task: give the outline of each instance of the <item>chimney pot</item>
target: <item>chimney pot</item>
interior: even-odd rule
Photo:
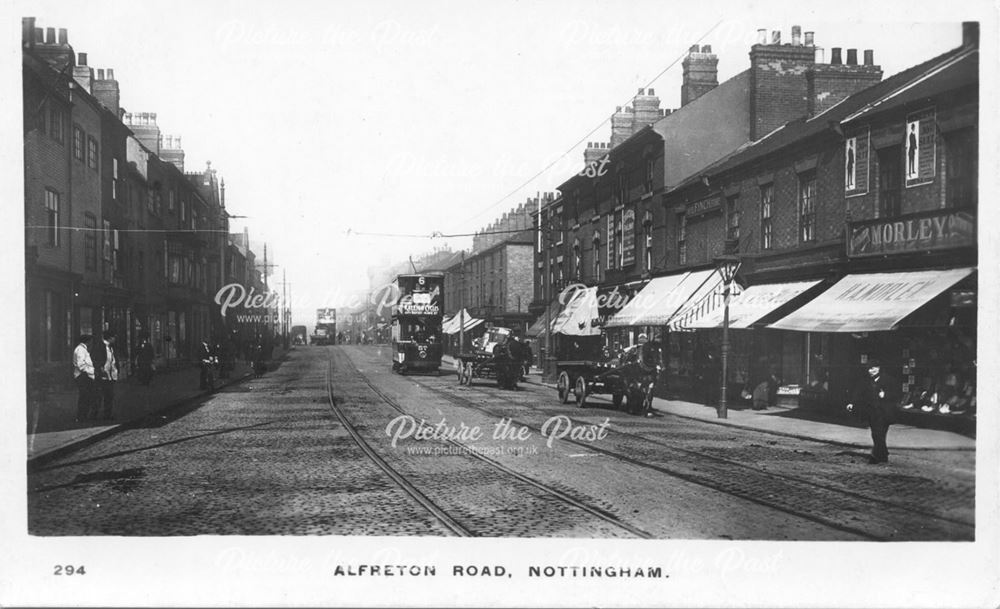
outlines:
[[[842,65],[841,54],[842,48],[838,47],[833,47],[831,50],[831,58],[830,65]]]
[[[112,69],[108,69],[107,73],[108,75],[108,80],[113,80],[115,79],[114,74],[114,70]]]
[[[689,52],[695,53],[699,52],[699,47],[696,43],[695,45],[691,45],[690,49],[689,47]]]
[[[874,65],[873,50],[869,49],[870,50],[864,50],[864,65],[870,66]]]
[[[98,69],[97,72],[97,79],[100,80],[105,80],[105,73],[104,69]]]
[[[616,106],[616,112],[620,112],[622,111],[622,107],[620,106]]]
[[[80,52],[82,53],[78,53],[78,62],[77,60],[78,65],[83,66],[87,66],[87,53]]]
[[[793,46],[801,46],[801,26],[797,25],[793,25],[791,32],[791,42]]]
[[[58,32],[59,45],[68,45],[68,32],[66,28],[59,28]]]
[[[32,47],[34,46],[35,38],[34,36],[35,32],[35,17],[24,17],[22,20],[22,43]]]
[[[762,28],[757,30],[758,37],[757,44],[766,44],[767,40],[766,32],[767,33],[766,29]]]
[[[712,49],[711,45],[703,45],[701,48],[701,53],[708,54],[712,53]]]
[[[962,22],[962,40],[963,46],[977,46],[979,43],[979,22],[973,22]]]
[[[825,63],[825,50],[821,47],[814,47],[815,53],[814,63],[821,64]]]
[[[40,27],[36,27],[34,31],[34,43],[44,43],[44,30]]]
[[[645,95],[645,89],[643,88],[639,88],[638,91],[638,95]]]
[[[847,65],[857,65],[857,49],[847,49]]]
[[[648,95],[652,96],[655,95],[654,89],[653,88],[649,88],[648,91]]]
[[[47,27],[45,31],[46,36],[45,43],[48,44],[56,44],[56,33],[55,28],[51,27]]]
[[[772,33],[772,41],[771,41],[773,45],[781,45],[781,34],[780,30],[773,30]]]
[[[805,32],[805,37],[804,44],[807,46],[814,46],[814,32],[810,31]]]

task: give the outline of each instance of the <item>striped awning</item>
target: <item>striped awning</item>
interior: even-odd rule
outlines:
[[[772,328],[811,332],[866,332],[891,330],[904,318],[955,284],[974,272],[974,268],[957,268],[957,269],[847,275],[819,296],[780,320],[768,326]]]
[[[807,290],[819,284],[819,280],[812,281],[758,285],[747,288],[739,296],[731,297],[729,315],[729,328],[747,329],[776,309],[802,294]],[[723,327],[724,319],[724,307],[716,306],[712,311],[691,321],[686,326],[691,329],[710,329]]]
[[[667,325],[679,313],[686,309],[695,294],[706,295],[718,281],[718,273],[714,270],[703,270],[692,272],[685,272],[674,275],[654,278],[625,305],[621,311],[608,320],[605,327],[654,326]],[[714,275],[716,282],[710,281]]]
[[[553,323],[552,328],[553,333],[575,336],[593,336],[600,335],[601,331],[600,327],[595,324],[599,318],[597,291],[597,287],[591,287],[576,290],[569,301]]]
[[[471,316],[464,308],[459,314],[456,314],[442,324],[442,332],[449,335],[458,333],[463,330],[462,321],[464,318],[464,331],[467,332],[484,321],[483,319],[478,319]]]
[[[725,302],[725,286],[721,276],[718,271],[714,271],[690,297],[688,301],[671,319],[668,323],[670,331],[690,331],[694,330],[698,321],[719,311],[723,310]],[[742,293],[742,287],[737,283],[733,281],[730,285],[730,298],[738,296]]]

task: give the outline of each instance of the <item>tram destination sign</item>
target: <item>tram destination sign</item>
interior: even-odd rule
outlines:
[[[946,249],[976,245],[976,225],[974,212],[968,211],[936,211],[909,215],[888,219],[867,220],[848,224],[848,257],[858,257]]]

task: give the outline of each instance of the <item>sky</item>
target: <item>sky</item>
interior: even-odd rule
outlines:
[[[269,255],[288,276],[296,323],[312,324],[316,308],[347,305],[349,295],[367,288],[367,265],[400,261],[437,247],[468,248],[472,238],[393,238],[358,235],[367,232],[425,235],[474,232],[537,192],[551,191],[581,168],[585,141],[607,141],[614,107],[629,104],[638,88],[654,86],[664,108],[679,107],[682,56],[693,43],[711,44],[719,59],[719,82],[749,67],[747,54],[759,28],[779,30],[788,42],[792,23],[814,32],[817,47],[870,49],[887,76],[961,44],[961,12],[954,7],[881,11],[886,22],[859,21],[858,16],[871,12],[868,3],[838,3],[835,11],[803,3],[537,2],[246,2],[173,0],[169,3],[105,0],[86,2],[13,2],[13,15],[37,17],[37,27],[67,28],[75,51],[88,53],[91,68],[113,68],[121,87],[121,105],[131,112],[156,112],[162,133],[182,136],[187,171],[201,170],[209,160],[225,180],[228,211],[249,218],[232,222],[235,231],[247,226],[254,241],[267,241]]]

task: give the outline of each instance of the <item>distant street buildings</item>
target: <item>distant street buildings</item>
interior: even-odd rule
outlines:
[[[22,20],[25,186],[26,359],[30,389],[67,384],[71,352],[77,336],[112,330],[118,334],[119,359],[125,363],[142,336],[149,335],[159,366],[191,362],[201,341],[241,340],[270,332],[265,310],[256,310],[262,319],[237,318],[247,310],[236,307],[223,317],[213,298],[225,283],[238,283],[246,291],[264,292],[263,278],[246,233],[230,235],[224,185],[210,163],[201,171],[186,171],[180,137],[161,134],[155,112],[128,112],[120,106],[120,87],[113,70],[87,66],[87,55],[71,48],[66,29],[36,28],[34,17]]]

